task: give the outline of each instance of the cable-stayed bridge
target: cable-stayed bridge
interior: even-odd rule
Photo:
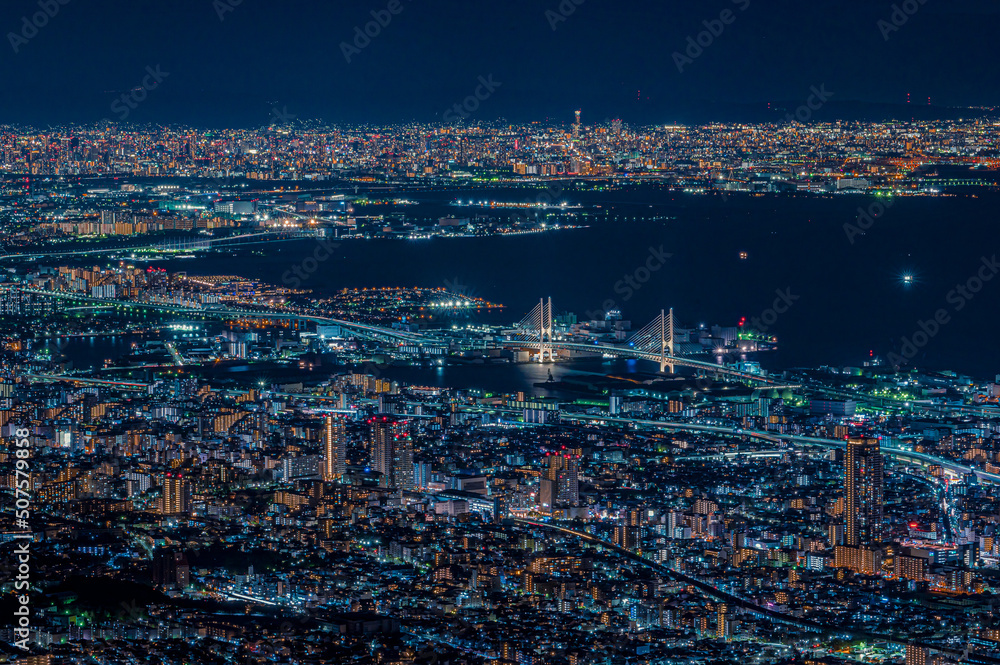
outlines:
[[[557,361],[559,351],[604,355],[645,360],[657,363],[661,372],[673,374],[677,367],[687,367],[700,373],[731,377],[746,381],[775,386],[781,382],[760,375],[712,363],[675,355],[673,309],[662,310],[659,316],[637,331],[622,345],[571,340],[556,334],[553,318],[552,300],[543,299],[496,344],[504,348],[536,350],[535,361],[545,363]],[[410,347],[440,347],[445,341],[432,330],[420,333],[288,310],[211,307],[194,307],[180,304],[132,301],[102,298],[64,291],[52,291],[19,286],[0,286],[0,292],[12,291],[64,300],[76,305],[110,307],[119,310],[156,311],[191,317],[229,320],[248,319],[282,320],[304,327],[306,323],[338,326],[361,338]]]
[[[751,381],[771,384],[777,382],[766,377],[716,364],[675,355],[674,324],[673,308],[662,310],[658,316],[633,334],[624,345],[607,344],[595,342],[590,343],[564,339],[554,334],[552,302],[550,298],[540,300],[538,304],[518,322],[501,343],[504,347],[537,350],[534,361],[543,363],[555,361],[560,350],[571,352],[594,353],[618,357],[648,360],[659,364],[660,372],[673,374],[678,366],[690,368],[703,372],[729,376]]]

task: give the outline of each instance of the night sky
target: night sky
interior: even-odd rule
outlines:
[[[168,73],[129,114],[128,121],[254,127],[271,123],[279,112],[298,119],[320,118],[330,122],[440,122],[445,111],[476,91],[481,76],[499,84],[468,120],[570,121],[574,110],[582,107],[586,124],[620,116],[627,124],[777,118],[807,100],[812,86],[825,86],[833,100],[816,117],[910,113],[901,106],[908,92],[925,113],[928,97],[944,116],[946,106],[1000,105],[1000,73],[996,66],[996,41],[1000,28],[1000,0],[908,0],[915,12],[885,40],[878,20],[890,21],[894,3],[875,0],[759,0],[657,1],[563,0],[574,12],[559,14],[560,0],[453,1],[449,0],[396,0],[402,10],[389,15],[389,0],[61,0],[40,0],[59,9],[35,35],[21,20],[40,11],[39,0],[5,0],[0,7],[4,44],[0,46],[1,122],[48,124],[117,119],[111,104],[125,92],[142,84],[148,67]],[[727,9],[731,23],[679,73],[674,56]],[[372,10],[392,19],[348,64],[341,44],[355,41],[355,28],[373,20]],[[783,111],[767,111],[767,102]]]

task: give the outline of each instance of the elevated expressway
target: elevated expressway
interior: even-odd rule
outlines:
[[[0,287],[0,291],[9,290],[18,290],[24,293],[75,302],[99,305],[121,309],[149,310],[194,317],[230,319],[249,318],[295,321],[307,321],[318,324],[340,326],[361,336],[373,339],[387,339],[407,344],[422,345],[431,343],[427,337],[403,331],[333,318],[291,312],[224,308],[198,308],[168,303],[155,303],[105,299],[76,293],[9,286]]]
[[[845,442],[841,440],[799,435],[782,434],[771,432],[705,424],[670,421],[661,421],[599,416],[584,414],[561,413],[560,417],[562,421],[593,423],[606,423],[624,425],[634,425],[638,427],[709,432],[737,436],[743,435],[771,442],[784,441],[795,444],[818,446],[829,448],[845,448]],[[938,465],[958,476],[974,473],[980,481],[1000,484],[1000,474],[990,473],[947,459],[913,451],[909,451],[882,444],[881,451],[892,458],[910,462],[915,462],[924,466]]]

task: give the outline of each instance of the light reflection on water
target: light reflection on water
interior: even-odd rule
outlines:
[[[514,393],[520,391],[535,395],[568,397],[575,393],[535,385],[547,382],[550,376],[555,383],[568,378],[590,374],[605,374],[627,375],[639,372],[655,372],[659,368],[653,363],[631,360],[604,360],[595,358],[541,365],[536,363],[485,365],[455,365],[440,367],[390,367],[382,370],[382,376],[408,384],[440,387],[479,388],[492,392]]]

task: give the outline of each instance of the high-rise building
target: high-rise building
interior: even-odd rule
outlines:
[[[834,568],[847,568],[865,575],[876,575],[883,571],[884,565],[883,548],[862,545],[854,546],[838,545],[834,549]]]
[[[151,563],[153,580],[156,585],[166,588],[186,588],[190,582],[190,565],[184,553],[179,551],[172,551],[159,548],[154,554]]]
[[[558,479],[558,474],[564,467],[565,457],[560,454],[546,453],[545,461],[547,467],[544,472],[544,476],[545,478],[553,481]]]
[[[615,526],[612,535],[612,543],[627,549],[634,549],[639,546],[640,532],[641,530],[637,527],[628,526],[623,524]]]
[[[400,437],[393,441],[393,463],[391,481],[391,486],[408,492],[414,489],[414,473],[412,440],[408,432],[404,432]]]
[[[570,455],[564,457],[563,467],[557,476],[557,501],[566,503],[573,506],[579,505],[579,459]]]
[[[308,478],[316,478],[320,476],[321,472],[322,460],[319,455],[297,455],[284,458],[280,467],[282,478],[287,482],[295,479]]]
[[[179,472],[169,472],[164,475],[163,482],[162,503],[161,512],[165,515],[179,515],[186,514],[190,509],[190,482]]]
[[[400,432],[397,419],[388,416],[380,415],[369,419],[368,445],[371,469],[384,475],[390,475],[392,460],[392,441]]]
[[[323,434],[323,444],[322,477],[324,481],[332,481],[340,479],[346,472],[346,427],[342,421],[329,415],[325,420]]]
[[[407,421],[388,415],[378,415],[369,420],[369,448],[372,469],[382,474],[387,486],[403,490],[412,490],[414,486],[413,453],[412,444]]]
[[[556,482],[546,477],[542,477],[539,482],[539,490],[536,498],[541,512],[550,513],[555,503],[556,491]]]
[[[416,488],[424,490],[428,489],[432,480],[433,466],[428,463],[419,462],[414,464],[414,484]]]
[[[717,619],[717,624],[716,637],[719,639],[726,639],[731,636],[729,628],[729,609],[727,604],[723,603],[718,606]]]
[[[906,657],[905,661],[906,665],[926,665],[928,661],[928,648],[910,644],[906,646]]]
[[[879,439],[850,439],[847,444],[844,460],[844,542],[846,546],[876,545],[881,542],[883,535],[883,463]]]
[[[557,490],[557,502],[564,503],[573,506],[579,505],[579,483],[577,470],[566,470],[559,474]]]
[[[579,456],[556,453],[547,453],[545,458],[546,464],[540,483],[540,488],[537,497],[538,504],[546,511],[550,510],[558,503],[562,504],[579,505]]]

